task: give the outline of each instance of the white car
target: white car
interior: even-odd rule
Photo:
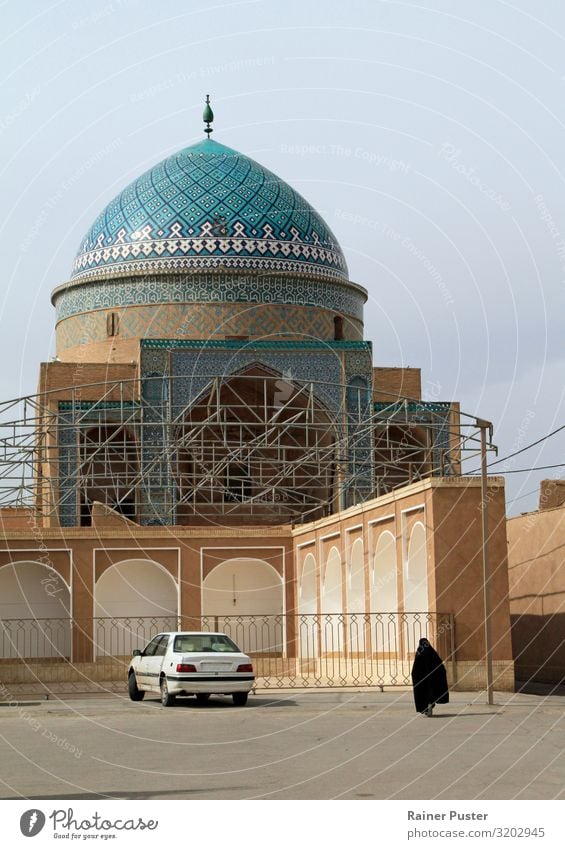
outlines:
[[[130,698],[134,701],[142,700],[146,692],[160,693],[163,706],[172,706],[177,696],[195,695],[198,702],[205,703],[211,694],[231,695],[236,706],[246,705],[249,692],[253,686],[255,678],[251,661],[226,634],[203,632],[167,632],[156,635],[143,650],[134,650],[128,671],[128,690]]]

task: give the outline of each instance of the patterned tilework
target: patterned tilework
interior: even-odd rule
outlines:
[[[142,372],[142,383],[141,392],[143,415],[142,443],[141,449],[143,476],[143,489],[139,499],[142,505],[143,524],[175,524],[174,499],[174,483],[166,452],[162,447],[167,444],[167,429],[166,420],[168,412],[170,390],[169,373],[169,355],[165,349],[147,351],[144,361],[145,368]]]
[[[347,279],[347,267],[337,240],[325,222],[306,200],[286,183],[254,160],[207,138],[176,153],[155,166],[129,185],[104,209],[82,241],[74,264],[73,278],[90,277],[114,271],[191,269],[223,267],[298,271],[319,274],[339,279]]]
[[[372,429],[367,428],[366,423],[372,412],[372,346],[367,343],[364,347],[352,346],[345,354],[345,363],[347,378],[347,396],[349,437],[351,449],[350,472],[353,476],[354,483],[346,498],[346,507],[372,497],[374,490],[374,470],[373,437]]]
[[[348,426],[349,468],[352,484],[343,501],[342,506],[346,507],[370,498],[373,492],[373,483],[374,479],[373,468],[373,432],[367,425],[371,412],[372,397],[371,378],[366,374],[349,375],[347,381],[346,397]]]
[[[342,385],[361,380],[369,386],[372,373],[371,344],[360,340],[348,342],[284,341],[188,340],[184,341],[154,340],[143,340],[141,344],[141,375],[156,374],[154,360],[156,355],[163,371],[167,368],[161,358],[167,353],[170,357],[170,374],[175,379],[170,395],[173,415],[186,405],[194,402],[214,377],[233,375],[252,364],[259,363],[274,372],[295,381],[313,383],[319,400],[341,421],[343,413],[342,400]],[[357,400],[352,397],[350,414],[361,422],[366,414],[365,407],[360,414]],[[348,357],[355,368],[354,372],[349,371]]]
[[[70,285],[56,290],[53,296],[58,321],[73,315],[100,309],[111,309],[129,306],[170,303],[258,303],[321,307],[363,321],[363,308],[366,298],[365,290],[358,286],[296,276],[251,274],[202,273],[189,275],[129,277],[81,285]]]
[[[275,335],[284,338],[311,338],[333,340],[334,328],[333,313],[320,308],[301,307],[273,304],[253,304],[247,305],[211,304],[175,305],[168,304],[143,307],[131,307],[119,311],[119,339],[137,338],[181,339],[185,338],[204,339],[217,336],[221,338],[227,335],[247,335],[255,338]],[[70,317],[57,324],[57,353],[77,346],[107,340],[107,311],[98,310],[88,314]],[[353,320],[344,322],[344,332],[350,339],[362,339],[362,326],[359,322]]]
[[[332,351],[320,352],[263,350],[259,353],[252,350],[228,350],[226,351],[174,351],[171,355],[174,380],[172,395],[172,408],[174,415],[178,415],[186,405],[192,403],[209,385],[214,376],[226,376],[238,373],[246,367],[257,363],[291,380],[299,382],[315,382],[315,394],[325,407],[339,420],[342,405],[341,390],[341,358]]]
[[[302,351],[309,350],[330,349],[336,352],[345,353],[349,350],[370,350],[371,343],[366,341],[337,341],[309,340],[305,341],[281,340],[239,340],[233,339],[221,340],[215,339],[197,340],[191,339],[170,341],[166,339],[143,339],[140,344],[141,348],[149,350],[196,350],[200,351],[207,350],[236,350],[247,348],[263,350],[268,349]]]
[[[352,345],[347,347],[345,355],[347,375],[356,375],[364,375],[362,376],[372,375],[372,343],[366,341],[363,346]]]
[[[59,520],[62,527],[72,527],[78,525],[78,502],[77,479],[78,452],[77,447],[78,433],[76,428],[72,427],[73,421],[73,414],[59,412],[60,427],[58,436],[59,456]]]

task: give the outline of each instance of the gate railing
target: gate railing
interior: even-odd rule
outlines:
[[[123,689],[129,660],[134,649],[142,648],[159,632],[182,630],[220,631],[228,634],[241,649],[252,657],[257,678],[257,689],[316,687],[406,686],[411,684],[410,672],[419,638],[427,637],[445,661],[452,682],[455,674],[455,635],[453,615],[433,612],[377,612],[369,613],[250,615],[211,615],[199,617],[110,617],[80,620],[68,618],[52,619],[12,619],[0,621],[0,680],[17,683],[64,684],[70,689],[88,689],[103,682],[112,689]]]

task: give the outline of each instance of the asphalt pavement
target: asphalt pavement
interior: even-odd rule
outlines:
[[[485,693],[453,693],[449,705],[438,706],[430,719],[415,713],[411,691],[347,691],[263,692],[250,697],[247,707],[234,707],[228,698],[216,697],[203,707],[193,699],[179,700],[176,706],[164,709],[155,697],[133,704],[125,695],[16,703],[0,704],[0,797],[6,799],[285,799],[565,799],[565,697],[496,693],[494,706],[486,705]]]

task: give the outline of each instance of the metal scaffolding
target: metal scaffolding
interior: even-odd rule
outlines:
[[[393,399],[389,404],[374,404],[367,389],[309,382],[296,383],[261,372],[226,376],[198,375],[199,384],[205,387],[194,400],[178,404],[174,377],[117,381],[62,388],[0,404],[0,508],[29,507],[43,523],[89,525],[94,502],[98,502],[139,523],[194,525],[212,522],[235,524],[273,524],[309,521],[425,477],[461,475],[464,459],[480,457],[480,431],[477,418],[459,412],[452,404]],[[331,390],[334,396],[350,400],[333,413],[323,400]],[[357,402],[351,405],[351,393],[357,393]]]

